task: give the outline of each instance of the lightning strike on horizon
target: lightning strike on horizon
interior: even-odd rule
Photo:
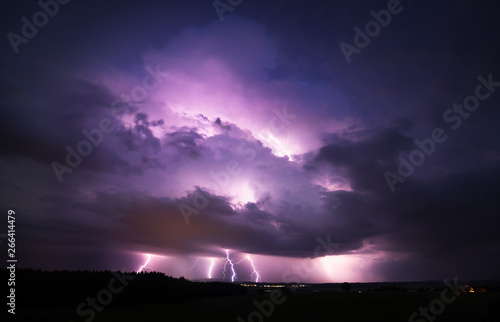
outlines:
[[[249,257],[251,256],[247,254],[247,258],[246,258],[250,263],[253,269],[253,271],[251,275],[250,274],[251,278],[254,274],[256,276],[255,278],[255,282],[259,282],[260,276],[255,267],[254,264],[253,260]]]
[[[229,251],[230,250],[226,249],[226,261],[224,265],[223,279],[225,276],[226,266],[229,261],[230,267],[231,265],[232,274],[231,281],[234,282],[234,281],[237,277],[236,278],[236,273],[234,269],[234,265],[232,261],[229,257]]]
[[[164,256],[160,256],[149,254],[142,254],[147,256],[146,262],[141,266],[139,268],[136,272],[138,273],[143,271],[145,268],[152,269],[153,269],[152,267],[148,266],[147,265],[151,262],[149,261],[153,260],[153,259],[158,261],[159,260],[163,258],[164,258]]]
[[[151,268],[146,266],[149,264],[149,263],[152,257],[152,255],[148,254],[147,255],[147,259],[144,265],[140,266],[140,267],[137,271],[137,273],[141,272],[144,268]]]
[[[248,260],[253,269],[253,271],[250,276],[252,278],[255,274],[255,282],[259,282],[257,281],[261,278],[255,267],[253,260],[251,259],[249,253],[248,255],[247,253],[246,258],[242,259],[235,264],[239,264],[244,261]]]
[[[212,279],[212,271],[215,261],[213,258],[210,258],[211,262],[211,264],[208,271],[208,278],[211,279]]]

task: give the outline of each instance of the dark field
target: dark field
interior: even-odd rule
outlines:
[[[365,322],[384,321],[409,321],[410,315],[422,306],[427,308],[432,300],[440,297],[440,292],[388,292],[348,293],[333,292],[325,293],[286,294],[284,304],[274,305],[274,312],[261,320],[255,313],[252,319],[248,320],[248,316],[257,309],[254,305],[254,301],[262,302],[269,300],[270,294],[258,295],[247,295],[206,298],[174,303],[120,307],[106,307],[102,312],[98,313],[93,321],[118,321],[122,322],[133,321],[238,321],[238,315],[245,321],[350,321]],[[444,312],[436,317],[435,321],[469,321],[473,322],[490,321],[500,321],[498,314],[499,310],[500,293],[496,292],[471,294],[464,293],[457,297],[455,301],[445,306]],[[16,321],[84,321],[76,314],[75,309],[53,310],[40,308],[16,314]],[[427,320],[416,317],[413,321],[423,322]]]

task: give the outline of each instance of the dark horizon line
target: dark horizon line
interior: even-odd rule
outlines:
[[[175,277],[159,271],[143,271],[139,272],[135,271],[125,271],[109,269],[105,270],[79,269],[75,270],[65,269],[54,269],[50,270],[38,268],[24,267],[16,267],[16,271],[29,270],[47,272],[83,272],[87,271],[92,272],[106,272],[119,271],[124,273],[135,274],[162,273],[163,275],[178,279],[183,278],[190,281],[197,282],[222,282],[232,284],[264,284],[287,285],[295,285],[299,284],[310,285],[320,285],[341,284],[345,282],[348,282],[352,284],[368,284],[391,283],[425,283],[423,282],[432,283],[442,283],[444,279],[414,280],[405,280],[366,282],[352,281],[346,280],[342,282],[309,282],[305,281],[296,283],[292,282],[288,283],[277,281],[261,281],[257,282],[253,281],[244,281],[246,280],[232,282],[214,278],[211,279],[207,278],[202,278],[190,279],[183,276]],[[458,281],[477,282],[496,282],[500,283],[500,278],[492,278],[474,279],[476,278],[459,278]],[[5,268],[1,268],[0,271],[9,271]],[[451,278],[452,281],[455,278]],[[449,278],[444,278],[449,280]]]

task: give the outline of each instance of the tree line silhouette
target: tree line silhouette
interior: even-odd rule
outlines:
[[[126,273],[107,271],[70,271],[66,270],[60,271],[47,271],[28,269],[17,269],[15,291],[17,309],[41,307],[75,307],[80,303],[86,301],[87,297],[95,297],[101,290],[109,288],[110,281],[125,273],[129,278],[128,283],[118,293],[113,295],[113,300],[109,306],[122,306],[172,302],[212,296],[226,296],[247,294],[247,289],[240,285],[221,282],[195,282],[182,278],[174,278],[159,272],[144,272],[138,273],[132,272]],[[2,268],[3,281],[8,279],[8,270]],[[120,281],[115,281],[116,287],[120,286]]]

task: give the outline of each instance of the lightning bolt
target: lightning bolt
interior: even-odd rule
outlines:
[[[144,265],[140,266],[140,267],[137,271],[137,273],[141,272],[144,268],[151,268],[146,266],[149,264],[149,263],[152,257],[153,256],[149,254],[145,255],[147,256],[147,259]]]
[[[250,275],[251,277],[255,275],[255,282],[259,282],[260,276],[255,267],[254,264],[253,260],[249,257],[251,256],[247,254],[247,256],[246,258],[250,263],[253,269],[253,271],[251,275]]]
[[[226,268],[227,263],[229,263],[231,268],[232,274],[231,281],[234,282],[234,281],[237,277],[236,278],[236,273],[234,269],[234,265],[232,261],[229,256],[229,251],[230,250],[226,249],[226,261],[224,265],[223,278],[225,278],[225,274]]]
[[[208,271],[208,278],[211,279],[212,279],[212,271],[215,261],[213,258],[210,258],[211,264]]]
[[[149,254],[145,254],[146,256],[146,261],[142,266],[141,265],[137,271],[137,273],[142,272],[145,268],[152,269],[154,268],[148,266],[148,265],[152,259],[157,260],[157,261],[164,257],[162,256],[158,256]]]
[[[256,269],[256,268],[252,259],[251,259],[249,254],[247,254],[246,257],[237,262],[236,264],[239,264],[244,261],[249,261],[251,266],[252,266],[253,270],[253,271],[250,276],[252,278],[255,274],[255,282],[258,282],[261,277],[260,276]]]

